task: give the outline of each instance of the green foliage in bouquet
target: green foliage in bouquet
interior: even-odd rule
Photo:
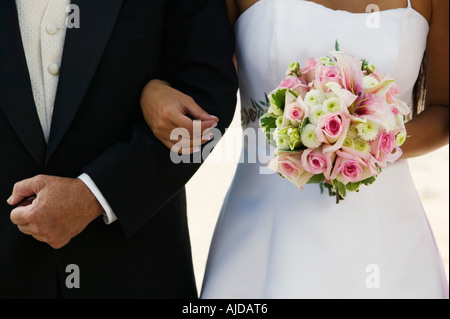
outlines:
[[[276,122],[278,117],[273,114],[269,113],[267,113],[261,117],[260,122],[260,127],[262,128],[266,135],[266,137],[269,142],[273,147],[277,147],[277,144],[273,137],[273,132],[276,130],[277,126]]]

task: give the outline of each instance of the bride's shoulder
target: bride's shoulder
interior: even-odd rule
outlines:
[[[411,0],[412,7],[418,12],[424,16],[426,20],[430,23],[432,22],[434,16],[444,14],[448,16],[449,4],[449,0]]]
[[[258,0],[226,0],[228,9],[228,12],[231,24],[234,25],[240,16],[252,6],[258,2]]]
[[[433,7],[435,4],[435,2],[439,2],[442,0],[426,0],[428,1],[420,0],[411,0],[411,4],[414,10],[415,10],[425,17],[425,18],[430,24],[433,13]],[[447,2],[449,1],[447,0],[443,0]]]
[[[258,1],[259,0],[233,0],[235,1],[237,6],[239,10],[240,15],[241,14],[248,10],[251,6],[255,5]]]

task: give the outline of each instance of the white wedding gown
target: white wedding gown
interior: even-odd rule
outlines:
[[[339,205],[327,194],[321,195],[318,185],[308,185],[302,192],[276,174],[259,174],[265,163],[251,164],[239,164],[234,181],[225,201],[214,235],[204,280],[202,295],[203,299],[230,298],[256,299],[285,298],[356,299],[365,298],[448,298],[448,287],[440,256],[419,197],[411,177],[407,161],[400,161],[385,170],[374,185],[362,188],[360,193],[352,193]],[[361,58],[367,59],[383,72],[388,73],[397,79],[404,101],[410,101],[426,46],[429,27],[426,19],[411,7],[380,12],[379,16],[336,11],[312,2],[299,0],[260,0],[239,18],[236,26],[237,50],[242,106],[250,116],[247,127],[258,129],[257,109],[252,106],[251,100],[265,101],[265,92],[271,92],[281,81],[288,66],[294,61],[303,62],[309,58],[325,56],[334,49],[336,39],[340,44],[340,49]],[[266,153],[266,140],[260,139],[258,143],[244,143],[244,154]]]

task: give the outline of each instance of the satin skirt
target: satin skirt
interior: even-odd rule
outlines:
[[[327,193],[321,194],[319,185],[307,185],[302,191],[276,174],[260,174],[265,170],[260,164],[239,164],[234,181],[225,200],[216,228],[211,247],[203,285],[202,298],[207,299],[235,298],[242,299],[392,299],[435,299],[448,298],[448,285],[442,261],[425,213],[411,176],[408,163],[404,160],[392,165],[383,171],[376,183],[368,187],[363,185],[359,193],[350,193],[345,200],[339,203]]]

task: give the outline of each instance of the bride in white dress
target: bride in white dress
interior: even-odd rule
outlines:
[[[202,297],[206,299],[225,298],[261,299],[274,298],[353,298],[448,298],[448,287],[439,253],[420,200],[411,177],[407,160],[403,159],[384,170],[375,184],[349,196],[338,205],[327,195],[321,195],[318,185],[307,185],[302,192],[276,174],[260,174],[260,168],[268,163],[240,163],[225,202],[215,230],[205,275]],[[236,22],[237,60],[244,127],[258,129],[258,118],[253,115],[260,111],[251,101],[265,101],[265,92],[271,92],[283,79],[286,68],[294,61],[302,62],[312,57],[325,56],[334,49],[335,41],[339,41],[341,50],[370,61],[380,70],[396,78],[404,101],[411,102],[425,51],[428,57],[427,110],[408,124],[410,140],[405,146],[405,157],[418,156],[448,143],[448,49],[439,49],[438,40],[448,47],[448,13],[438,13],[437,5],[448,9],[448,1],[435,0],[423,1],[420,13],[410,1],[344,1],[323,0],[315,2],[303,0],[261,0],[250,6],[256,1],[238,1],[238,11],[245,11]],[[262,152],[266,155],[265,139],[256,143],[244,142],[243,158]],[[369,4],[374,2],[380,5],[381,11],[376,13],[350,13],[361,8],[361,3]],[[150,104],[157,108],[156,96],[148,95],[146,99],[156,101],[147,105],[147,113],[151,112]],[[445,22],[447,32],[437,31]],[[435,19],[430,21],[425,17],[427,13]],[[425,131],[425,127],[434,128],[433,132]]]

